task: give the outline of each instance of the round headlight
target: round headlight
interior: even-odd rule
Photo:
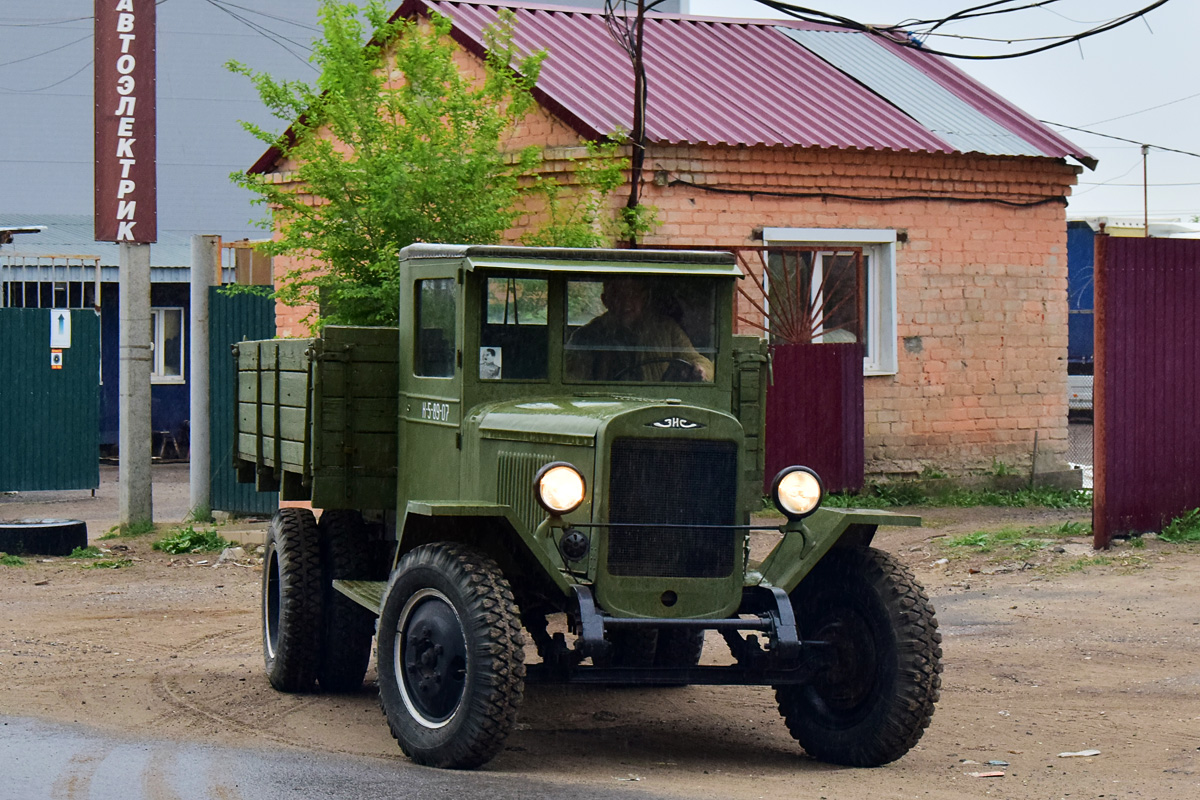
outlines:
[[[586,488],[584,478],[576,468],[566,462],[553,462],[542,467],[535,477],[534,486],[535,495],[539,503],[551,514],[560,515],[572,512],[581,505],[585,497]]]
[[[772,498],[777,508],[791,520],[798,520],[814,512],[820,505],[823,495],[823,487],[819,476],[812,470],[806,467],[792,466],[780,471],[774,479],[772,489]]]

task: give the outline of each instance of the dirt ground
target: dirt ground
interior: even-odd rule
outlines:
[[[788,736],[768,688],[706,687],[654,690],[529,687],[516,731],[488,772],[689,797],[934,798],[1194,798],[1200,795],[1200,627],[1200,550],[1155,541],[1093,555],[1086,534],[1061,537],[1063,522],[1087,520],[1085,511],[924,508],[925,528],[882,528],[875,544],[898,555],[927,587],[941,619],[945,656],[944,689],[930,728],[916,748],[895,764],[869,771],[834,767],[809,760]],[[95,542],[134,562],[123,569],[87,569],[80,560],[28,558],[26,566],[0,568],[0,713],[235,746],[273,746],[372,756],[407,764],[388,732],[379,709],[373,667],[363,691],[350,695],[279,695],[268,686],[261,663],[258,563],[254,559],[216,564],[212,555],[170,556],[151,550],[152,536]],[[104,532],[112,488],[103,486],[99,498],[72,494],[0,496],[0,519],[34,516],[89,518],[93,540]],[[946,540],[966,533],[1012,528],[1059,532],[1051,546],[1014,558],[945,547]],[[159,519],[186,512],[186,476],[182,493],[157,507]],[[728,657],[719,639],[709,639],[706,660]],[[1098,750],[1100,755],[1063,758],[1059,753]]]

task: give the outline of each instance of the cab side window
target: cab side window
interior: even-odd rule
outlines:
[[[486,280],[478,359],[480,380],[545,380],[548,373],[548,283],[545,279],[489,276]]]
[[[454,278],[423,280],[416,282],[416,329],[414,339],[416,350],[414,356],[415,374],[424,377],[453,377],[455,369],[456,339],[456,288]]]

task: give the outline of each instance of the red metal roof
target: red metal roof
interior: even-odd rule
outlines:
[[[961,72],[942,58],[891,43],[877,36],[791,20],[754,20],[648,15],[645,30],[648,93],[647,136],[654,143],[788,146],[930,152],[990,152],[995,154],[1075,158],[1092,167],[1095,162],[1089,154]],[[404,0],[395,16],[438,13],[453,20],[453,37],[474,53],[483,53],[483,28],[494,22],[501,7],[516,13],[515,45],[525,54],[541,49],[549,51],[534,92],[540,102],[588,139],[600,138],[618,129],[630,130],[633,123],[633,76],[629,58],[609,34],[602,12],[534,3],[442,0]],[[1011,135],[1006,149],[984,146],[963,150],[971,136],[956,135],[953,143],[903,110],[904,100],[862,79],[861,69],[852,77],[784,33],[782,29],[837,32],[866,38],[881,50],[871,69],[882,70],[899,58],[922,72],[940,89],[936,104],[995,127]],[[269,171],[278,154],[266,153],[251,171]]]

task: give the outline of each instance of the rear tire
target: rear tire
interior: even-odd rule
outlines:
[[[835,654],[832,665],[809,685],[777,687],[776,698],[790,733],[810,755],[823,761],[857,767],[879,766],[900,758],[917,743],[930,721],[939,696],[942,651],[933,608],[913,575],[890,555],[870,548],[848,548],[831,551],[790,595],[803,639],[830,642]]]
[[[273,687],[283,692],[303,692],[312,689],[318,670],[322,604],[320,552],[316,522],[311,510],[296,508],[283,508],[276,512],[269,524],[264,560],[262,594],[264,660],[268,678]]]
[[[360,511],[333,509],[324,511],[318,524],[323,611],[317,680],[323,691],[338,693],[352,692],[362,688],[364,676],[368,668],[375,629],[375,615],[333,588],[332,581],[342,579],[379,580],[387,576],[380,575]]]
[[[464,545],[440,543],[421,546],[403,555],[390,581],[381,610],[377,640],[377,660],[381,702],[390,729],[405,754],[420,765],[468,770],[485,764],[499,752],[515,721],[524,688],[524,639],[513,593],[494,560]]]

